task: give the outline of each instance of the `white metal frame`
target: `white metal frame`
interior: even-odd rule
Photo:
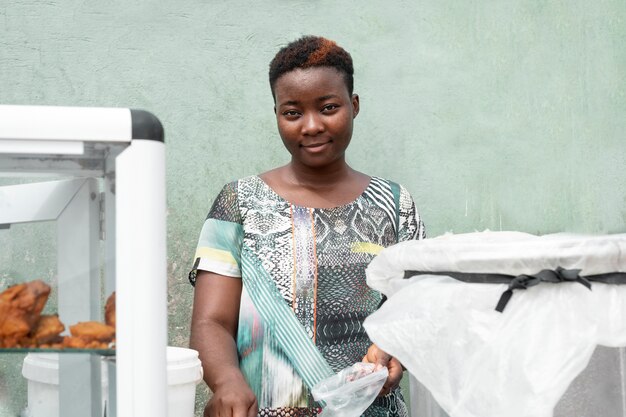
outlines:
[[[98,250],[100,232],[105,234],[105,292],[116,291],[117,324],[116,335],[116,372],[109,375],[110,381],[116,380],[116,392],[109,399],[108,415],[165,417],[167,412],[167,379],[166,365],[167,319],[165,157],[163,141],[133,136],[134,122],[130,109],[0,105],[0,174],[33,173],[41,174],[58,173],[82,177],[99,177],[104,179],[104,192],[100,193],[96,180],[85,178],[0,187],[0,224],[53,220],[57,222],[59,245],[59,313],[65,324],[100,317]],[[91,380],[99,382],[99,359],[91,355],[62,354],[60,366],[60,390],[61,416],[66,417],[102,415],[99,385],[89,387],[71,386],[76,372],[89,373]],[[104,230],[100,230],[100,203],[105,205]]]

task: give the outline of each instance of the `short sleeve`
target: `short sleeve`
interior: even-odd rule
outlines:
[[[243,230],[237,195],[237,182],[225,185],[214,202],[212,207],[202,227],[196,251],[193,267],[189,274],[189,280],[194,286],[198,269],[232,277],[241,277],[241,267],[240,260],[243,237]]]
[[[400,186],[399,211],[399,222],[398,241],[416,240],[425,239],[425,229],[424,224],[419,214],[416,209],[414,201],[409,192],[402,186]]]

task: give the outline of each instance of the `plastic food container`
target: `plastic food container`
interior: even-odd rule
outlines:
[[[59,417],[59,353],[30,353],[25,357],[22,369],[22,374],[28,381],[28,406],[24,416],[33,417]],[[194,413],[196,384],[202,380],[202,368],[197,351],[191,349],[167,346],[168,415],[180,417],[193,417]],[[108,380],[105,366],[102,366],[102,399],[106,398],[108,387]]]
[[[22,370],[22,375],[28,380],[27,395],[28,406],[23,416],[26,417],[59,417],[59,353],[29,353],[24,360]],[[108,376],[106,370],[106,365],[102,363],[101,369],[102,381],[101,390],[103,410],[108,388]]]
[[[375,364],[365,363],[357,363],[318,383],[311,391],[316,401],[323,403],[322,417],[358,417],[369,407],[376,398],[388,376],[388,369],[384,367],[375,371]]]
[[[196,350],[178,347],[167,347],[168,408],[168,416],[193,417],[194,413],[196,386],[202,379],[203,376],[201,364]]]

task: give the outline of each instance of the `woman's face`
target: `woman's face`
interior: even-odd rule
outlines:
[[[359,100],[356,94],[350,96],[342,73],[331,67],[314,67],[306,69],[297,69],[284,74],[275,82],[274,90],[276,103],[275,111],[279,133],[285,146],[292,156],[292,163],[301,164],[314,168],[321,168],[337,162],[343,163],[345,151],[351,139],[353,128],[353,120],[359,111]]]

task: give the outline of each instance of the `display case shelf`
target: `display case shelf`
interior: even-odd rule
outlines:
[[[0,354],[7,353],[47,353],[80,354],[93,354],[105,357],[114,357],[116,353],[115,349],[89,349],[67,348],[51,349],[53,348],[0,348]]]
[[[12,269],[3,273],[0,268],[0,291],[28,280],[20,271],[20,255],[24,246],[36,252],[24,258],[46,257],[48,250],[53,250],[54,265],[48,268],[47,284],[51,287],[51,306],[45,313],[57,314],[66,329],[62,336],[68,336],[70,325],[86,321],[103,321],[104,300],[115,291],[116,297],[116,321],[115,349],[55,349],[7,347],[0,349],[0,361],[5,353],[59,353],[58,365],[59,415],[65,417],[104,416],[134,416],[166,417],[166,387],[167,301],[165,231],[165,167],[163,129],[158,119],[149,112],[120,108],[96,108],[0,105],[0,238],[4,233],[8,248],[19,247],[10,262]],[[37,231],[22,235],[20,230],[42,222],[51,224],[50,231],[55,248],[42,248],[23,239],[39,239]],[[109,391],[102,394],[102,364],[107,368]]]

